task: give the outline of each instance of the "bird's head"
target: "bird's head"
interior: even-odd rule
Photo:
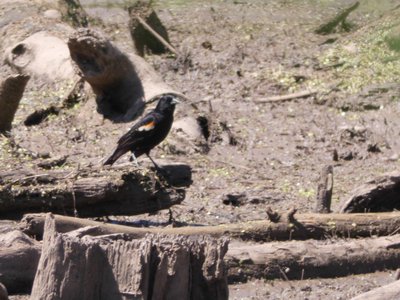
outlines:
[[[181,102],[177,100],[175,96],[168,94],[167,95],[163,95],[160,99],[157,105],[156,110],[161,111],[166,111],[171,110],[173,111],[177,103],[179,103]]]

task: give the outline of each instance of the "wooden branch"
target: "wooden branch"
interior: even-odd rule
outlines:
[[[322,171],[318,186],[316,201],[316,206],[314,212],[319,213],[329,213],[331,212],[330,208],[333,188],[333,167],[329,165],[330,166],[325,166]]]
[[[97,237],[86,236],[78,237],[73,234],[61,234],[56,231],[56,220],[49,214],[46,220],[42,252],[32,290],[31,299],[59,299],[61,294],[63,299],[78,299],[82,300],[97,299],[212,299],[220,300],[228,299],[228,291],[225,266],[223,259],[228,247],[227,240],[213,240],[205,237],[193,239],[186,237],[173,236],[167,237],[150,235],[141,240],[130,240],[122,235]]]
[[[0,235],[0,282],[2,282],[10,293],[16,293],[29,292],[35,275],[40,255],[41,247],[40,243],[30,238],[23,233],[17,230],[14,230]]]
[[[25,88],[30,76],[26,75],[19,75],[10,76],[0,82],[0,134],[5,134],[11,130],[13,120],[23,94]]]
[[[106,224],[94,221],[64,216],[55,215],[58,232],[66,232],[87,226],[95,226],[98,230],[92,235],[98,235],[118,233],[124,233],[136,238],[144,237],[147,234],[170,234],[193,235],[209,235],[214,237],[229,236],[237,239],[263,241],[296,239],[300,240],[311,239],[324,239],[332,237],[369,237],[373,235],[383,236],[392,234],[397,232],[400,225],[400,212],[393,212],[391,213],[361,214],[297,214],[295,223],[288,223],[286,218],[282,218],[278,223],[273,223],[269,221],[254,221],[242,223],[218,225],[218,226],[189,227],[171,228],[137,228],[113,224]],[[45,218],[45,214],[26,214],[21,222],[21,227],[23,231],[30,235],[41,236],[43,233],[43,226]]]
[[[302,91],[285,95],[278,96],[274,96],[263,99],[254,100],[255,103],[261,103],[259,104],[266,103],[275,102],[286,101],[295,99],[299,98],[303,98],[311,96],[317,93],[317,91],[315,90],[304,90],[306,91]]]
[[[47,211],[73,215],[76,208],[79,216],[101,216],[113,214],[118,215],[149,213],[168,208],[183,201],[185,194],[184,190],[167,187],[155,177],[155,173],[149,172],[144,176],[140,170],[131,172],[123,170],[86,168],[78,171],[75,178],[69,176],[71,170],[50,170],[42,174],[35,174],[27,169],[5,172],[0,172],[0,197],[2,201],[0,216],[18,217],[25,213],[32,212]]]
[[[390,237],[368,238],[363,239],[316,241],[312,240],[304,241],[274,242],[255,245],[241,242],[231,242],[226,258],[229,267],[228,276],[230,282],[243,281],[247,278],[264,278],[269,279],[282,278],[281,269],[287,278],[298,280],[305,278],[334,277],[373,272],[386,269],[395,269],[400,267],[400,234]]]
[[[382,300],[380,299],[389,300],[396,300],[400,299],[400,281],[396,280],[395,282],[388,284],[378,288],[372,289],[372,290],[352,298],[351,300]]]
[[[178,55],[178,53],[174,47],[169,43],[160,35],[150,26],[138,15],[136,15],[136,18],[141,25],[148,31],[159,41],[170,51],[176,55]]]

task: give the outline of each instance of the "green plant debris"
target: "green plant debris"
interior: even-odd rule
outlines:
[[[356,93],[366,86],[388,82],[400,82],[400,35],[395,34],[400,23],[396,20],[387,20],[379,22],[375,26],[371,26],[353,36],[344,42],[328,50],[319,58],[322,66],[338,66],[331,68],[327,78],[325,78],[325,82],[330,82],[339,81],[338,87],[347,92]]]
[[[314,189],[310,188],[311,189],[304,188],[300,188],[298,193],[299,193],[300,196],[306,198],[310,198],[315,197],[316,194]]]

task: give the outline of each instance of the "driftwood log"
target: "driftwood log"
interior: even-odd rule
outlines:
[[[169,93],[184,97],[183,95],[173,90],[165,84],[159,75],[140,56],[132,54],[128,55],[123,53],[105,37],[99,32],[89,29],[79,29],[69,38],[68,43],[70,54],[78,74],[90,84],[95,94],[98,107],[98,111],[108,118],[114,121],[126,122],[132,120],[143,112],[145,100],[149,100],[162,94]]]
[[[228,299],[226,272],[223,259],[228,245],[226,240],[221,241],[204,238],[191,239],[187,237],[167,237],[150,235],[141,240],[130,240],[122,235],[116,235],[99,237],[83,236],[79,233],[60,234],[56,232],[55,219],[49,214],[46,220],[42,254],[39,263],[30,298],[43,300],[60,299],[81,300],[92,299]]]
[[[0,235],[0,282],[4,284],[10,293],[23,292],[29,292],[31,288],[33,279],[35,275],[40,255],[41,247],[40,243],[30,238],[23,233],[17,230],[14,230]]]
[[[226,256],[226,260],[229,267],[229,282],[244,281],[248,278],[260,278],[273,279],[277,278],[298,280],[308,278],[345,276],[351,274],[357,274],[373,272],[386,269],[395,269],[400,267],[400,234],[388,237],[343,240],[317,241],[312,240],[306,241],[276,242],[255,245],[243,243],[239,244],[231,243],[230,248]]]
[[[380,287],[359,295],[351,299],[352,300],[382,300],[380,299],[389,300],[396,300],[400,299],[400,281],[396,280],[395,282]]]
[[[45,170],[41,173],[37,173],[27,170],[20,170],[5,172],[0,172],[0,197],[2,201],[0,208],[0,215],[16,218],[27,212],[47,211],[80,216],[101,216],[113,214],[118,215],[149,213],[168,208],[183,201],[185,194],[184,190],[170,187],[165,187],[161,181],[157,179],[154,173],[141,170],[129,172],[125,169],[119,170],[92,169],[88,168],[74,172],[62,170]]]
[[[283,219],[276,223],[268,221],[253,221],[241,223],[213,226],[169,228],[137,228],[114,224],[107,224],[89,220],[57,215],[55,217],[58,232],[66,232],[87,226],[94,226],[96,228],[91,235],[99,235],[119,233],[124,233],[134,238],[139,238],[143,237],[147,234],[168,234],[191,235],[209,235],[215,237],[227,236],[244,240],[268,241],[275,240],[285,240],[296,239],[300,240],[311,239],[327,239],[333,237],[369,237],[373,235],[383,236],[398,233],[400,226],[400,212],[395,212],[391,213],[361,214],[300,214],[296,215],[295,223],[291,223]],[[42,236],[45,218],[46,214],[27,214],[23,219],[21,223],[21,228],[26,234],[37,236]]]

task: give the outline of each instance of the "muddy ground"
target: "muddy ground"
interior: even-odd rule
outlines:
[[[378,7],[371,1],[365,1],[349,16],[350,32],[340,30],[328,36],[315,34],[314,30],[335,15],[341,8],[349,6],[353,1],[282,1],[160,1],[156,2],[157,13],[168,30],[171,43],[182,55],[177,59],[170,55],[147,55],[146,58],[172,87],[186,94],[224,133],[211,135],[208,141],[209,152],[189,151],[177,154],[167,141],[152,152],[154,158],[187,163],[193,168],[192,182],[183,205],[173,207],[174,218],[179,222],[190,224],[216,224],[265,219],[267,205],[282,212],[294,206],[301,212],[310,212],[314,208],[317,183],[321,169],[328,164],[334,166],[334,185],[332,211],[338,211],[341,202],[350,196],[353,189],[375,176],[398,169],[400,122],[398,116],[400,111],[396,67],[399,57],[394,49],[386,50],[385,38],[379,43],[391,60],[374,67],[374,51],[370,57],[366,51],[376,43],[370,29],[395,7],[395,1],[385,1]],[[231,285],[230,299],[346,299],[393,280],[393,271],[373,274],[352,276],[346,278],[293,281],[272,281],[252,280],[247,283]],[[81,1],[89,15],[100,18],[105,24],[102,28],[112,39],[127,49],[133,46],[127,31],[127,14],[119,5],[93,1]],[[270,96],[287,94],[307,89],[315,89],[319,92],[314,96],[273,103],[255,103]],[[124,217],[124,221],[156,224],[164,224],[168,219],[168,212],[162,211],[155,215],[147,216]],[[104,147],[103,154],[110,153],[110,145],[130,124],[121,124],[121,131],[116,131],[106,137],[92,147]],[[70,160],[80,159],[80,163],[95,162],[101,159],[76,151]],[[83,148],[90,152],[91,143],[86,142]],[[228,194],[233,196],[234,201],[225,201]],[[338,161],[334,160],[334,151],[338,152]],[[59,121],[58,126],[70,126]]]

